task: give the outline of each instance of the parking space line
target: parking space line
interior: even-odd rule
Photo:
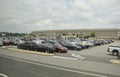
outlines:
[[[78,60],[78,58],[72,58],[68,57],[56,56],[52,56],[55,58],[67,59],[74,60]]]
[[[86,72],[74,70],[69,69],[55,66],[44,64],[39,63],[26,60],[14,58],[6,56],[3,56],[10,59],[17,60],[19,61],[28,63],[42,66],[55,69],[61,70],[65,71],[72,72],[80,74],[90,75],[90,76],[103,77],[109,77],[101,74],[98,74]],[[5,77],[7,77],[6,74]]]
[[[4,77],[8,77],[8,76],[2,73],[0,73],[0,76]]]

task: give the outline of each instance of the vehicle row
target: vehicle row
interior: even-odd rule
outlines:
[[[18,48],[28,50],[38,51],[45,52],[51,52],[49,53],[58,52],[65,53],[69,51],[67,50],[72,50],[79,51],[83,49],[87,49],[91,47],[101,45],[108,44],[114,42],[111,40],[97,40],[99,39],[95,40],[83,40],[77,39],[67,40],[69,39],[65,40],[54,40],[48,39],[50,40],[46,39],[33,39],[31,40],[22,42],[17,45]]]
[[[14,38],[3,37],[1,38],[0,39],[0,46],[6,46],[13,45],[17,45],[17,44],[25,42],[25,39],[18,38],[12,37]]]
[[[61,53],[65,53],[69,50],[67,48],[62,46],[63,45],[57,44],[48,43],[42,44],[37,44],[33,42],[24,42],[26,43],[19,44],[18,43],[17,48],[22,49],[36,51],[41,52],[45,52],[52,53],[57,52]]]

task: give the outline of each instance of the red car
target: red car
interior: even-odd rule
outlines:
[[[53,45],[55,49],[56,52],[63,53],[67,53],[68,51],[69,50],[65,47],[64,47],[58,43],[57,43]]]
[[[3,44],[4,46],[8,46],[10,43],[10,41],[8,40],[3,40]]]

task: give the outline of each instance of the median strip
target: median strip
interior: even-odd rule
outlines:
[[[40,52],[27,50],[20,49],[14,48],[8,48],[8,50],[21,51],[22,52],[29,53],[42,55],[49,56],[54,56],[54,54],[50,53]]]

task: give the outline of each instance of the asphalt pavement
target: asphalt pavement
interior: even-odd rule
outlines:
[[[108,49],[109,44],[107,44],[105,45],[97,46],[86,49],[80,51],[68,50],[70,51],[66,54],[57,53],[54,55],[59,56],[65,57],[69,58],[67,57],[72,58],[77,58],[75,57],[80,56],[82,58],[83,56],[83,59],[81,60],[88,61],[96,62],[103,63],[112,64],[110,61],[110,60],[117,59],[117,57],[112,55],[111,54],[107,52],[107,47]],[[73,56],[74,53],[75,56]]]
[[[81,72],[73,70],[61,68],[59,67],[53,67],[52,65],[52,67],[49,65],[45,66],[45,63],[44,66],[38,63],[36,64],[34,64],[30,62],[24,62],[17,60],[15,60],[3,57],[0,57],[0,68],[1,66],[0,71],[0,73],[2,73],[6,75],[8,76],[6,77],[97,77],[99,76],[95,76],[90,74],[91,75],[82,74]]]
[[[114,64],[109,61],[112,59],[116,59],[116,57],[108,55],[106,51],[106,49],[108,45],[102,45],[104,46],[99,46],[88,49],[87,49],[80,51],[69,51],[68,53],[64,54],[63,53],[61,54],[59,53],[54,55],[48,56],[38,54],[34,53],[26,52],[28,51],[24,52],[15,50],[9,50],[6,48],[0,48],[0,77],[1,75],[5,75],[4,77],[7,75],[9,77],[69,77],[67,76],[72,77],[119,77],[120,75],[120,65],[118,64]],[[82,56],[80,57],[84,57],[84,59],[76,59],[76,57],[72,56],[71,58],[71,54],[76,54]]]

